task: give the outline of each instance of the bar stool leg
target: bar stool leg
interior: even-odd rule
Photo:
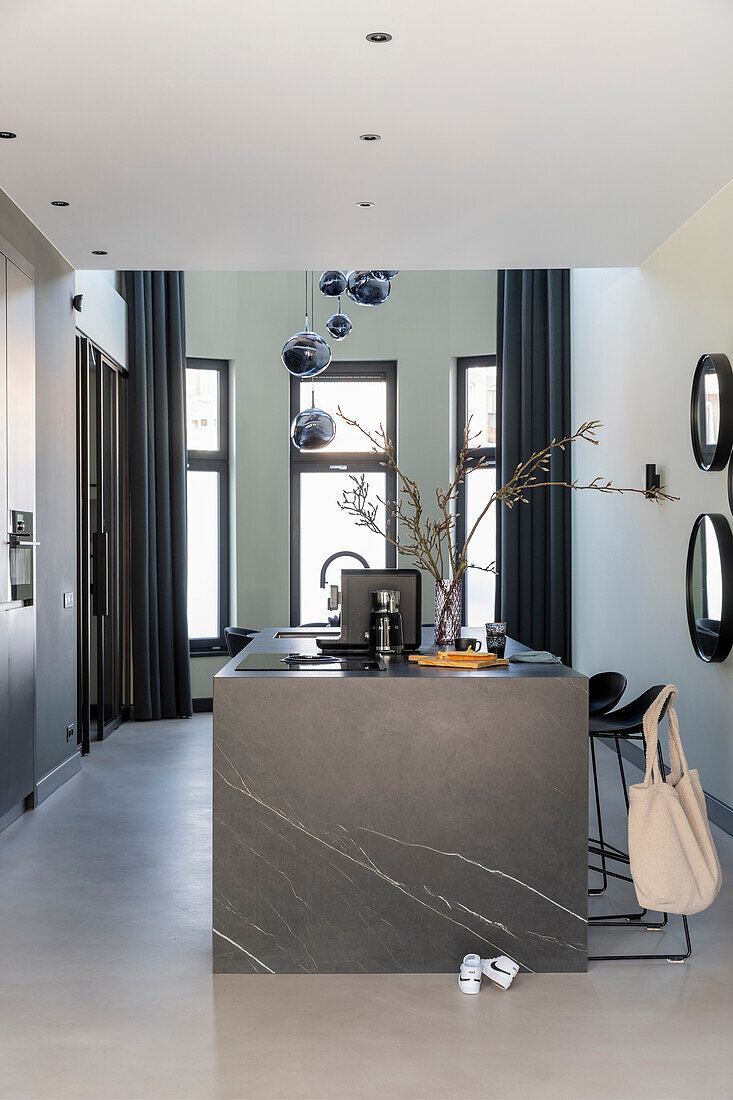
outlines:
[[[620,774],[622,787],[627,813],[628,816],[629,804],[629,799],[622,754],[621,753],[619,737],[615,735],[614,739]]]
[[[619,927],[620,923],[633,924],[638,928],[642,927],[649,931],[659,930],[668,922],[665,914],[661,922],[643,920],[647,913],[645,907],[635,912],[589,916],[589,924],[593,924],[597,927]],[[628,867],[630,861],[627,853],[606,841],[604,846],[594,844],[591,838],[588,849],[592,854],[621,863]],[[622,788],[628,817],[629,800],[622,754],[620,750],[620,738],[616,735],[612,735],[614,740]],[[604,863],[606,876],[633,884],[633,879],[629,876],[609,869]],[[601,873],[601,868],[589,865],[591,870]]]
[[[629,798],[622,753],[620,747],[620,741],[618,735],[614,739],[617,758],[621,780],[621,784],[628,818],[629,809]],[[629,923],[641,921],[648,911],[642,908],[638,914],[627,914],[624,919]],[[652,927],[657,927],[657,921]],[[664,922],[666,924],[666,916]]]
[[[683,914],[682,922],[685,939],[685,952],[672,954],[658,953],[621,955],[588,955],[588,961],[665,961],[669,963],[683,963],[692,955],[692,948],[687,917]],[[589,918],[589,923],[607,927],[612,926],[618,927],[621,920],[643,927],[647,931],[658,932],[663,930],[668,921],[668,913],[662,913],[662,922],[647,922],[642,919],[648,911],[643,908],[639,914],[616,915],[610,918]],[[626,807],[628,815],[629,800],[619,738],[615,735],[614,740]],[[658,742],[657,748],[660,771],[665,776],[665,767],[661,747]],[[607,869],[603,862],[604,874],[630,881],[627,876],[614,873]],[[625,858],[609,854],[608,858],[619,859],[620,862],[628,863],[628,856]],[[598,855],[603,855],[604,849],[602,838]],[[642,733],[641,738],[646,757],[646,743]]]
[[[589,896],[599,896],[606,890],[608,883],[608,878],[606,872],[605,847],[603,834],[602,821],[602,815],[598,781],[597,768],[595,750],[595,739],[591,733],[589,738],[596,809],[598,827],[600,854],[602,870],[602,887],[588,890]]]

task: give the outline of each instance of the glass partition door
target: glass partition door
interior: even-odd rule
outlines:
[[[127,374],[85,337],[77,335],[77,366],[78,550],[77,561],[78,583],[78,739],[84,752],[88,752],[90,740],[100,740],[128,716],[130,694],[129,523],[129,495],[127,449]]]

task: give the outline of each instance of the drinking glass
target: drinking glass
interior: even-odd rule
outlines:
[[[486,631],[486,647],[487,653],[494,653],[498,659],[504,657],[506,642],[506,622],[485,623]]]

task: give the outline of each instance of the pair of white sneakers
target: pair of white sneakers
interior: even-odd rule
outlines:
[[[468,954],[464,958],[459,971],[458,982],[461,992],[468,994],[476,994],[480,991],[482,974],[505,990],[509,988],[519,970],[519,965],[504,954],[491,959],[481,959],[477,954]]]

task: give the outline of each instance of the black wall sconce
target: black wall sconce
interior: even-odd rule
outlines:
[[[82,311],[82,306],[83,294],[79,293],[72,296],[72,306],[75,311],[80,312]]]
[[[661,474],[657,472],[657,468],[656,464],[646,464],[645,469],[645,491],[648,494],[661,487]]]

